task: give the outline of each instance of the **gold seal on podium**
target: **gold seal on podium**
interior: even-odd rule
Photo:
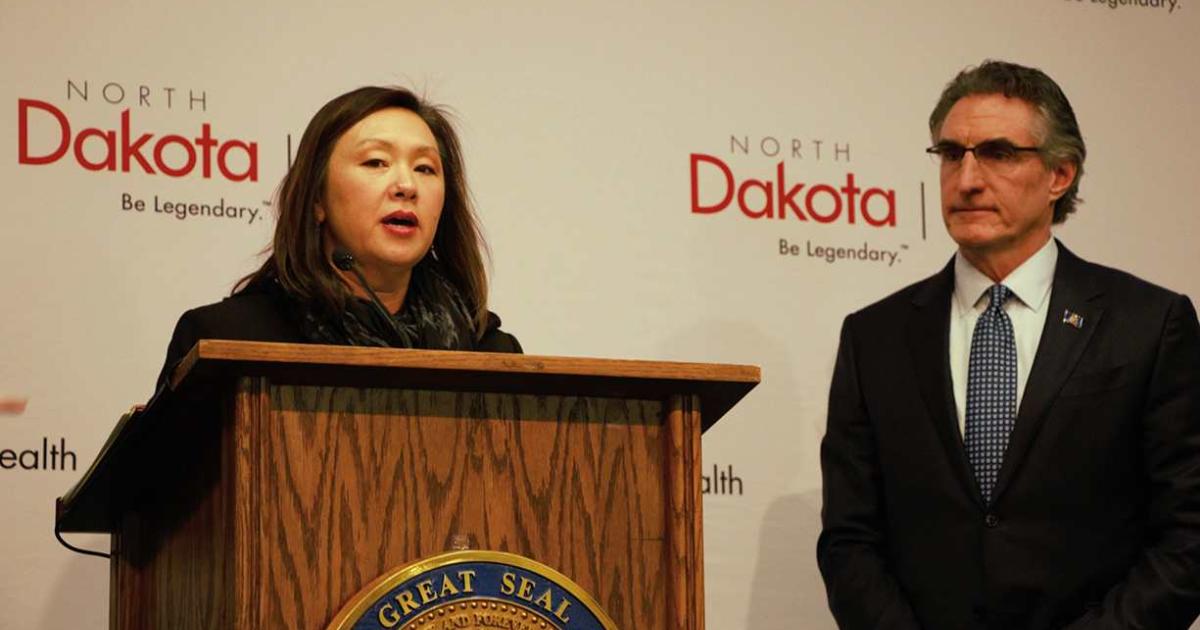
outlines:
[[[616,630],[616,626],[591,595],[558,571],[525,557],[504,552],[467,550],[445,553],[393,570],[377,579],[353,597],[333,619],[327,630],[465,630],[502,628],[513,630]]]

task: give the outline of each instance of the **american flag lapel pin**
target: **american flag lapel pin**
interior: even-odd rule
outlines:
[[[1073,327],[1077,329],[1082,329],[1084,322],[1083,316],[1068,309],[1063,312],[1062,323]]]

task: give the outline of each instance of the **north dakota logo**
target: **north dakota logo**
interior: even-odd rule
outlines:
[[[600,608],[593,598],[567,577],[548,567],[518,555],[489,551],[456,551],[429,558],[385,574],[350,600],[329,626],[329,630],[464,630],[501,628],[515,630],[616,630],[616,626]]]

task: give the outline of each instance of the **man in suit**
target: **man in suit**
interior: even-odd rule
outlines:
[[[930,118],[933,154],[939,159],[943,220],[959,251],[941,272],[845,318],[831,390],[827,431],[820,450],[824,485],[823,530],[816,549],[832,612],[843,630],[1186,629],[1200,611],[1200,325],[1189,299],[1121,272],[1081,260],[1052,238],[1051,227],[1073,211],[1086,150],[1072,108],[1057,84],[1039,70],[1002,62],[988,62],[959,74],[946,88]]]

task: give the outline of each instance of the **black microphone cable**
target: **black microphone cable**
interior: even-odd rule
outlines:
[[[331,256],[333,264],[340,270],[352,272],[370,297],[376,311],[388,324],[397,342],[404,340],[395,321],[375,292],[371,289],[364,276],[359,269],[354,256],[348,251],[339,245],[333,251]]]
[[[107,553],[80,548],[70,544],[62,537],[62,535],[59,524],[57,522],[54,527],[54,533],[56,538],[61,545],[71,551],[80,554],[98,557],[107,559],[111,558],[111,554]]]

